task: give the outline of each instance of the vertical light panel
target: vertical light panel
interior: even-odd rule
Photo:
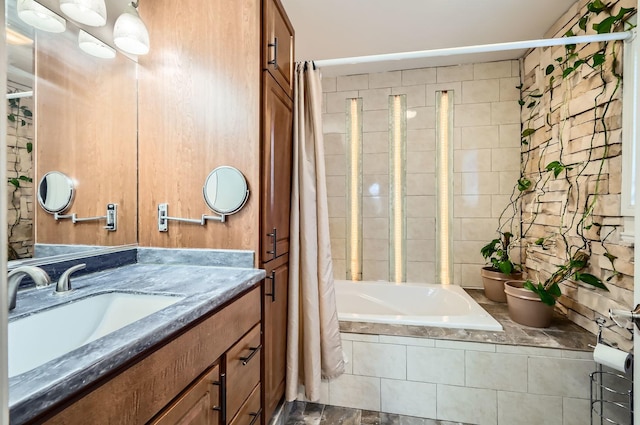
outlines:
[[[362,281],[362,138],[362,99],[346,99],[346,114],[347,178],[347,241],[346,245],[347,253],[347,280]]]
[[[390,206],[390,281],[395,282],[406,282],[406,195],[406,118],[407,112],[405,95],[389,96],[389,128],[390,150],[390,176],[389,180]]]
[[[453,216],[452,199],[453,192],[452,165],[453,150],[452,141],[453,120],[452,115],[452,107],[453,91],[441,91],[436,93],[436,127],[437,141],[436,145],[437,201],[436,224],[437,282],[441,284],[451,284],[453,280],[452,242],[451,225]]]

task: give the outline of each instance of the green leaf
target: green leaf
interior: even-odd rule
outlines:
[[[606,291],[610,291],[608,289],[600,279],[595,276],[591,274],[586,273],[582,273],[578,275],[578,280],[585,283],[593,286],[597,288],[602,289]]]
[[[592,65],[594,68],[604,63],[605,61],[605,55],[602,53],[597,53],[593,55],[593,63]]]
[[[525,178],[520,178],[517,183],[518,190],[521,192],[528,190],[531,186],[532,182],[529,179]]]
[[[518,101],[519,105],[522,106],[525,104],[525,101],[521,99],[519,100]]]
[[[614,255],[607,252],[603,255],[613,264],[614,260],[618,258],[618,257]]]
[[[26,147],[28,153],[31,153],[33,149],[33,143],[31,142],[27,142]]]
[[[558,161],[554,161],[550,163],[545,167],[546,171],[553,171],[554,175],[556,179],[560,173],[565,170],[565,166],[561,163]]]
[[[17,188],[21,187],[20,186],[20,183],[18,179],[14,178],[9,178],[7,182],[13,185]]]
[[[541,93],[533,93],[529,95],[530,97],[535,98],[540,98],[544,95]]]
[[[29,177],[24,175],[22,175],[18,177],[19,180],[28,182],[32,182],[32,178]]]
[[[559,286],[557,283],[553,283],[549,288],[548,291],[552,296],[556,297],[556,298],[561,296],[562,294]]]
[[[513,271],[513,265],[510,261],[506,260],[508,261],[503,261],[499,262],[499,270],[503,273],[508,275],[512,273]]]
[[[521,90],[523,88],[523,84],[519,84],[518,86],[515,86],[516,89]]]
[[[533,101],[531,102],[527,105],[528,110],[529,109],[530,109],[536,106],[537,104],[537,102]]]
[[[563,70],[562,75],[563,78],[566,78],[576,69],[572,67],[567,67],[567,68]]]
[[[500,244],[500,240],[498,239],[494,239],[486,245],[481,248],[481,253],[485,259],[486,259],[496,252],[496,246]]]
[[[25,107],[23,105],[22,109],[23,111],[23,115],[26,117],[32,117],[33,115],[31,111]]]
[[[559,57],[555,59],[558,63],[561,63],[563,60],[563,58],[561,57]]]
[[[545,238],[540,238],[538,239],[534,242],[534,243],[539,246],[542,246],[544,244]]]
[[[576,69],[580,66],[586,62],[582,59],[580,59],[578,60],[574,63],[573,68]]]
[[[595,31],[599,34],[608,33],[612,32],[611,31],[612,26],[616,23],[617,19],[615,16],[609,16],[601,21],[600,23],[594,23],[592,26]]]
[[[555,76],[551,76],[549,80],[549,86],[552,86],[554,81],[555,81]]]
[[[16,116],[12,113],[8,115],[7,118],[9,121],[14,122],[16,121]]]
[[[586,15],[581,18],[580,19],[578,25],[581,30],[586,31],[586,25],[588,21],[588,16]]]
[[[528,128],[524,130],[523,129],[521,136],[522,138],[530,136],[533,134],[537,131],[536,129]]]
[[[23,119],[21,119],[21,126],[25,126],[27,124],[25,120]]]
[[[604,3],[603,4],[601,0],[594,0],[594,1],[587,4],[587,7],[588,11],[593,13],[598,14],[603,11],[606,7]]]
[[[550,74],[555,70],[555,66],[552,64],[551,64],[547,66],[545,70],[545,75],[549,75]]]
[[[528,142],[526,140],[522,139],[521,142],[522,145],[528,145]]]

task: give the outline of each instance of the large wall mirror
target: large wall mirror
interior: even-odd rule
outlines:
[[[112,0],[107,2],[107,24],[99,28],[88,27],[75,23],[59,11],[59,0],[39,0],[39,2],[65,19],[65,30],[56,34],[36,29],[18,17],[16,0],[6,0],[7,62],[7,90],[8,208],[9,260],[34,256],[34,245],[109,246],[137,243],[137,103],[136,62],[112,48],[113,23],[128,4],[129,0]],[[117,203],[120,216],[117,232],[105,232],[101,222],[79,224],[71,231],[72,222],[57,222],[38,206],[35,186],[45,174],[55,170],[64,173],[72,180],[76,191],[71,207],[80,217],[101,215],[107,203]],[[96,56],[86,53],[87,39],[95,41],[94,36],[103,43],[103,54]]]

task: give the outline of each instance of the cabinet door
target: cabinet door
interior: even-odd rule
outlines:
[[[264,92],[262,150],[262,160],[261,172],[262,192],[261,207],[262,211],[261,236],[261,256],[262,262],[268,262],[288,252],[289,248],[289,231],[292,155],[292,132],[293,106],[292,102],[268,73],[263,73]]]
[[[260,406],[260,385],[257,385],[250,396],[240,409],[237,415],[229,425],[255,425],[261,423],[262,413]]]
[[[226,395],[227,421],[234,417],[244,403],[248,398],[260,381],[260,373],[261,369],[260,361],[262,345],[261,344],[261,327],[259,323],[246,335],[227,352],[226,357],[227,387]]]
[[[288,262],[267,271],[267,278],[265,281],[265,295],[263,299],[264,305],[264,351],[265,355],[264,378],[264,400],[263,404],[265,415],[265,420],[268,422],[278,403],[284,394],[285,385],[286,369],[287,315],[288,293],[288,281],[289,275]]]
[[[219,407],[219,366],[214,366],[181,395],[177,400],[164,410],[157,419],[151,421],[151,425],[215,425],[219,424],[219,412],[215,408]]]
[[[285,91],[291,99],[293,95],[294,50],[294,31],[284,9],[279,0],[266,0],[264,3],[264,17],[265,21],[263,26],[264,30],[263,39],[263,69],[268,70],[278,83]]]

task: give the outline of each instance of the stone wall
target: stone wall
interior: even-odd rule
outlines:
[[[8,182],[8,217],[7,215],[9,244],[19,258],[32,257],[34,240],[33,231],[33,200],[34,194],[33,183],[21,180],[18,187]],[[27,143],[33,143],[34,137],[32,117],[26,116],[20,108],[11,108],[10,102],[7,106],[7,114],[13,113],[16,117],[15,121],[7,120],[7,175],[9,179],[25,176],[33,179],[33,154],[27,150]],[[33,111],[33,98],[19,98],[19,106],[26,106],[29,111]],[[12,87],[10,81],[8,87],[10,91],[24,91],[20,88]]]
[[[614,48],[621,55],[621,41],[608,45],[603,75],[586,64],[564,79],[559,68],[548,74],[549,64],[559,65],[556,58],[565,57],[565,46],[536,49],[530,52],[521,63],[523,105],[522,110],[523,131],[529,128],[535,131],[522,146],[523,175],[531,180],[534,188],[523,197],[523,246],[526,257],[526,268],[530,279],[543,281],[568,260],[568,253],[581,249],[591,253],[589,272],[605,281],[610,291],[596,290],[587,285],[566,280],[561,286],[563,294],[559,305],[572,321],[595,333],[597,329],[594,319],[607,316],[610,308],[632,309],[633,296],[634,250],[632,244],[623,242],[620,236],[625,221],[621,215],[622,121],[622,89],[615,90],[616,80],[613,71],[621,72],[621,65],[615,66],[611,54]],[[562,37],[570,28],[577,35],[584,34],[577,23],[587,10],[587,0],[579,0],[549,31],[545,37]],[[604,334],[606,340],[620,344],[624,348],[630,348],[630,333],[615,326]],[[578,58],[593,53],[600,49],[599,42],[576,46]],[[555,178],[545,167],[555,160],[568,167]],[[634,7],[635,1],[622,0],[614,3],[613,15],[622,7]],[[594,33],[591,24],[607,17],[602,14],[587,25],[587,33]],[[586,211],[587,218],[584,227],[579,223]],[[600,118],[605,110],[607,115],[603,123]],[[543,94],[540,98],[526,96],[532,94]],[[539,101],[538,105],[529,108],[530,103]],[[550,84],[550,76],[555,76],[555,81]],[[603,134],[606,124],[608,137]]]

